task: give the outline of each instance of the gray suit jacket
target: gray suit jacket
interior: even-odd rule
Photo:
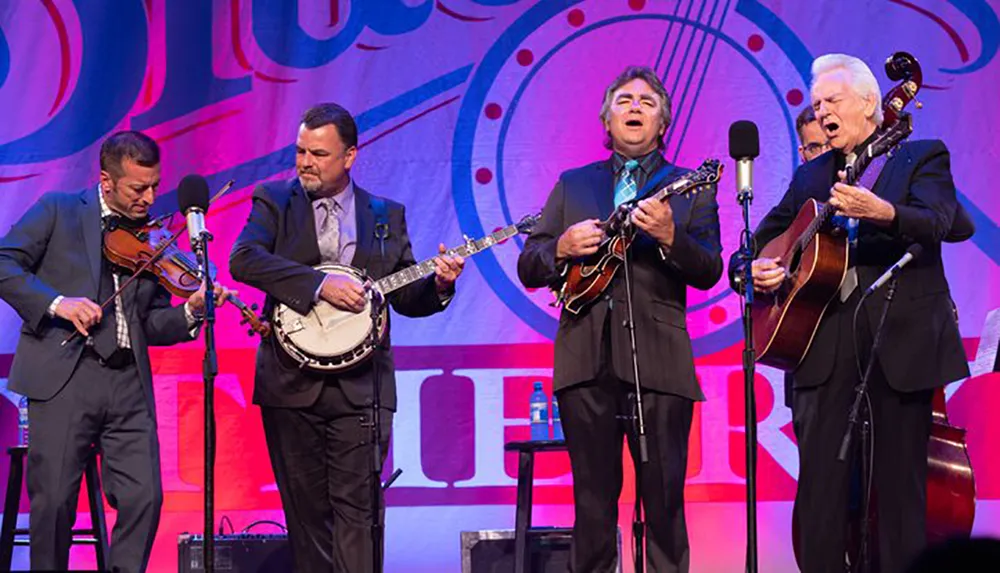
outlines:
[[[75,329],[70,322],[47,315],[47,309],[56,296],[85,297],[96,301],[100,282],[102,247],[100,203],[95,188],[78,193],[49,193],[40,198],[0,241],[0,297],[13,307],[24,321],[9,378],[9,389],[35,400],[47,400],[54,396],[65,386],[81,357],[85,340],[80,335],[64,347],[60,344]],[[148,275],[134,282],[123,294],[127,321],[140,378],[151,408],[154,404],[148,345],[166,345],[191,340],[183,307],[170,307],[170,294]]]

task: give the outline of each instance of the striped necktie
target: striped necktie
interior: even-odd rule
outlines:
[[[616,208],[622,204],[635,198],[637,190],[637,186],[632,173],[638,166],[638,161],[631,159],[625,162],[625,163],[615,187],[615,192],[614,199]]]

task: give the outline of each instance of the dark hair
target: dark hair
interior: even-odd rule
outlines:
[[[326,125],[334,125],[342,141],[347,148],[356,147],[358,140],[358,130],[354,119],[346,109],[336,103],[322,103],[308,109],[302,116],[302,123],[307,129],[314,130]]]
[[[664,127],[669,128],[672,119],[671,98],[654,70],[646,66],[628,66],[606,89],[600,115],[602,123],[606,122],[610,113],[614,92],[626,84],[636,79],[644,80],[659,97],[662,103],[660,110]],[[658,149],[664,149],[664,143],[661,135],[658,141]],[[605,146],[610,149],[612,145],[609,135],[605,142]]]
[[[138,131],[119,131],[107,138],[102,144],[100,152],[100,169],[109,173],[114,180],[124,175],[123,166],[124,159],[128,159],[143,167],[153,167],[160,164],[160,151],[157,143],[150,137]]]
[[[802,109],[796,118],[795,124],[795,128],[800,141],[803,139],[802,129],[807,125],[815,121],[816,121],[815,112],[811,105],[808,105]]]

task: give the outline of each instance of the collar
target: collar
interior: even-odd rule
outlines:
[[[638,167],[647,175],[653,173],[661,163],[666,162],[658,149],[652,151],[641,157],[634,158],[638,163]],[[611,160],[614,173],[617,175],[623,170],[626,162],[630,159],[618,152],[614,152]]]
[[[879,134],[880,130],[877,127],[865,140],[856,146],[852,152],[857,156],[860,150],[864,149],[874,141]],[[837,154],[839,157],[839,165],[846,165],[846,158],[848,154],[844,154],[842,150],[836,150]]]
[[[314,204],[318,202],[331,202],[335,205],[342,211],[346,211],[348,205],[351,205],[354,200],[355,192],[355,185],[352,178],[350,179],[348,185],[340,192],[335,195],[328,197],[318,197],[307,191],[307,195]]]
[[[98,195],[101,212],[102,219],[111,216],[117,216],[117,213],[115,212],[108,206],[103,194],[100,184],[98,184],[97,189],[97,195]]]

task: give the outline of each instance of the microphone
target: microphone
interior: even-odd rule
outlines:
[[[736,175],[737,189],[740,203],[747,199],[752,199],[752,171],[753,161],[759,154],[759,134],[756,124],[747,120],[741,120],[731,124],[729,132],[729,154],[736,162]]]
[[[179,183],[177,193],[180,211],[186,214],[189,237],[193,246],[211,237],[205,226],[205,215],[208,209],[210,194],[208,184],[203,176],[192,174],[184,177]]]
[[[907,264],[922,253],[922,246],[918,244],[912,244],[907,250],[905,254],[891,267],[876,280],[864,293],[864,298],[870,295],[895,276]]]

